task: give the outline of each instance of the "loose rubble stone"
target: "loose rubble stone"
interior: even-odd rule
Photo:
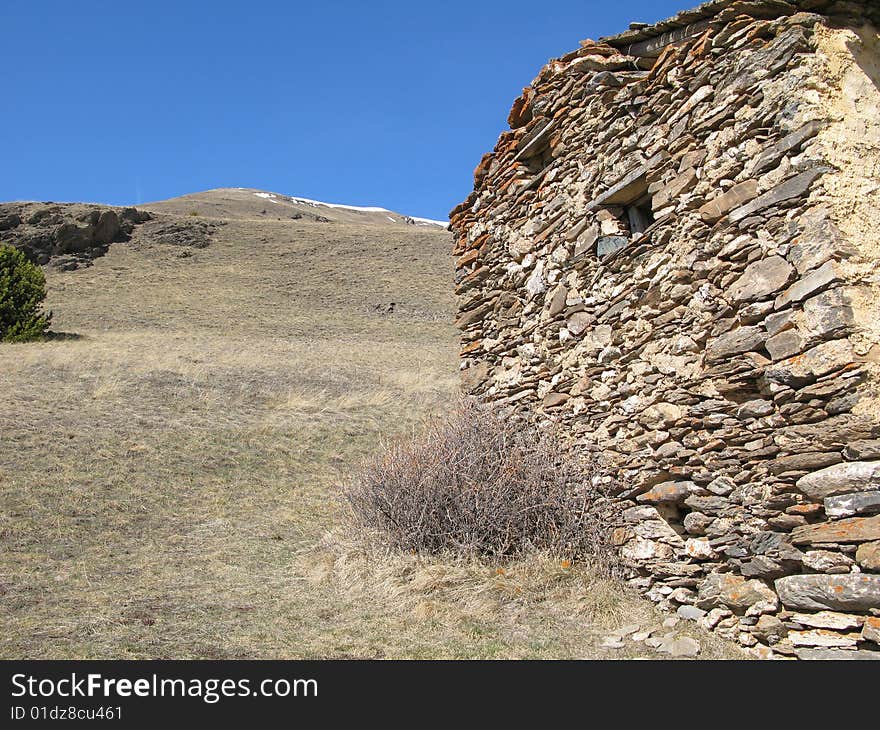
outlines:
[[[0,215],[0,231],[7,231],[17,227],[22,223],[21,218],[19,214],[9,213],[11,214]]]
[[[669,654],[673,657],[697,657],[701,652],[701,647],[698,641],[690,637],[678,637],[673,634],[668,634],[657,647],[658,652]]]
[[[869,542],[859,545],[856,554],[856,560],[863,569],[871,571],[880,571],[880,541]]]
[[[715,519],[699,512],[690,512],[685,517],[683,521],[683,526],[688,533],[696,535],[700,535],[705,534],[705,529],[715,521]]]
[[[866,641],[870,641],[880,645],[880,617],[876,617],[872,616],[865,619],[864,626],[861,634],[861,638]]]
[[[761,615],[752,633],[760,640],[770,644],[776,644],[787,636],[788,630],[783,622],[777,617],[770,615]]]
[[[548,312],[549,316],[554,317],[564,311],[566,307],[567,288],[563,285],[559,285],[554,290],[550,297],[550,302]]]
[[[595,320],[593,316],[585,313],[579,312],[580,313],[575,313],[567,319],[566,324],[567,331],[576,336],[582,335]]]
[[[758,660],[771,660],[776,658],[774,651],[769,647],[758,644],[756,646],[748,650],[750,656]]]
[[[669,601],[681,604],[691,604],[694,598],[694,594],[690,589],[683,587],[678,587],[669,594],[668,599]]]
[[[706,615],[706,611],[691,605],[680,605],[676,612],[678,616],[685,620],[698,621]]]
[[[628,559],[635,561],[656,560],[668,559],[673,556],[673,551],[670,546],[647,539],[638,537],[626,543],[621,549],[621,555]]]
[[[717,607],[710,610],[699,622],[702,627],[708,630],[712,630],[723,620],[733,615],[729,609]]]
[[[716,551],[711,546],[708,540],[702,539],[688,539],[685,543],[685,550],[688,556],[694,559],[703,560],[708,560],[718,558]]]

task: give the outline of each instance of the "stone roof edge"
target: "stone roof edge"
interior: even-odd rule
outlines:
[[[712,20],[728,9],[734,13],[770,18],[801,12],[813,12],[829,15],[853,16],[863,10],[866,19],[876,20],[880,12],[871,8],[871,0],[853,0],[841,2],[834,0],[710,0],[692,9],[685,10],[669,18],[650,25],[636,27],[619,34],[600,38],[601,42],[616,48],[628,55],[656,55],[656,49],[690,36],[699,29],[707,27]]]

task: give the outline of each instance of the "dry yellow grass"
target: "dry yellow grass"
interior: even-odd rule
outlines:
[[[335,224],[233,220],[219,229],[217,242],[184,258],[174,246],[118,244],[90,269],[48,275],[54,329],[77,336],[45,343],[0,347],[0,656],[4,658],[585,657],[618,655],[597,648],[603,633],[622,623],[661,621],[650,605],[582,566],[568,569],[541,555],[507,567],[393,554],[359,544],[344,532],[335,484],[385,435],[408,430],[452,400],[456,384],[456,348],[447,237],[444,233]],[[731,651],[703,635],[704,657]],[[394,314],[376,311],[393,301]]]

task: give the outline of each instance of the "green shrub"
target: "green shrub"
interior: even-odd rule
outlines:
[[[47,314],[41,311],[41,305],[46,296],[45,277],[39,266],[30,262],[24,253],[13,247],[0,245],[0,342],[23,342],[41,339],[46,335],[51,319],[51,312]]]

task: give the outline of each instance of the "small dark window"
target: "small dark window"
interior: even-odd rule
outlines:
[[[624,206],[608,206],[600,216],[606,221],[605,230],[610,229],[608,233],[599,237],[596,243],[596,253],[599,258],[612,254],[624,248],[646,231],[654,221],[651,197],[647,195],[637,200]]]
[[[651,197],[647,196],[625,208],[628,219],[631,234],[634,237],[645,232],[654,221]]]

